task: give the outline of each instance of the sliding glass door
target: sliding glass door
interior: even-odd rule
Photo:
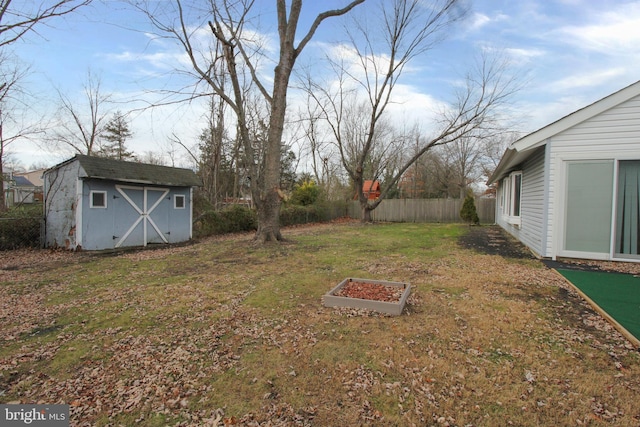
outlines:
[[[604,259],[608,258],[610,253],[613,191],[614,164],[612,160],[603,161],[572,161],[567,163],[566,176],[567,181],[565,207],[563,252],[567,256],[578,256],[582,254]]]
[[[638,245],[638,241],[640,236],[639,224],[640,198],[640,160],[635,160],[631,161],[620,161],[618,165],[618,185],[616,205],[616,230],[614,254],[616,258],[640,259],[640,250]]]

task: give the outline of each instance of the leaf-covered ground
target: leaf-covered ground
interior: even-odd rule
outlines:
[[[494,246],[470,245],[467,232],[486,233],[506,246],[514,243],[493,228],[452,225],[402,224],[368,225],[341,223],[284,230],[289,241],[279,246],[255,247],[249,234],[208,239],[188,246],[110,254],[25,251],[4,252],[0,259],[0,403],[69,403],[72,426],[113,425],[182,426],[263,425],[447,425],[451,426],[518,425],[640,425],[640,354],[568,288],[561,277],[534,259],[487,253]],[[321,296],[347,276],[412,283],[412,295],[403,316],[390,317],[349,309],[323,308]],[[638,264],[623,264],[626,270],[638,269]]]

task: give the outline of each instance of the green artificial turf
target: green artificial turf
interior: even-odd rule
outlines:
[[[628,331],[638,339],[640,339],[640,278],[629,274],[558,269],[560,273],[596,303],[600,308],[606,312]]]

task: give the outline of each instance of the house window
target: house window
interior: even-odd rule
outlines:
[[[174,200],[174,208],[177,209],[185,209],[185,196],[183,195],[175,195]]]
[[[503,189],[501,199],[502,215],[506,222],[517,226],[521,226],[521,205],[522,183],[522,171],[515,171],[503,179]]]
[[[90,194],[90,207],[93,208],[106,208],[107,206],[107,192],[105,191],[91,191]]]

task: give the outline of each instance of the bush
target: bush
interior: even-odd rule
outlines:
[[[194,236],[198,237],[235,232],[252,231],[257,230],[257,215],[256,211],[245,206],[237,205],[232,205],[220,211],[209,209],[199,214],[194,222]],[[336,218],[345,216],[347,211],[346,203],[334,203],[317,204],[305,206],[290,204],[283,204],[280,213],[280,225],[285,226],[317,222],[329,221]]]
[[[292,193],[290,201],[293,204],[305,206],[313,205],[318,201],[321,191],[317,184],[312,180],[308,180],[296,185]]]
[[[0,215],[0,250],[8,250],[23,247],[30,247],[37,248],[41,246],[41,225],[43,221],[42,205],[37,204],[11,209],[5,212]]]
[[[237,205],[231,205],[219,211],[209,210],[201,214],[194,224],[194,233],[197,237],[201,237],[211,235],[247,231],[252,231],[257,229],[257,216],[255,211],[245,206]]]
[[[314,222],[327,221],[327,211],[324,207],[317,205],[313,205],[303,206],[290,204],[282,206],[280,214],[280,225],[284,226]]]
[[[473,193],[470,191],[468,191],[463,203],[460,213],[461,218],[465,221],[476,225],[479,224],[479,219],[475,205]]]

